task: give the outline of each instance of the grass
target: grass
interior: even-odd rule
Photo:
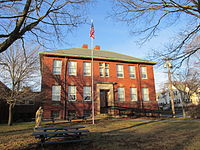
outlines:
[[[56,149],[60,150],[64,149],[75,150],[114,150],[162,150],[198,150],[200,146],[200,121],[186,121],[188,120],[164,121],[139,120],[127,119],[111,119],[109,120],[103,120],[99,121],[94,125],[88,123],[84,124],[75,124],[78,125],[83,125],[87,127],[85,128],[90,130],[88,138],[92,140],[91,142],[81,143],[50,145],[45,146],[45,149],[51,150]],[[36,142],[36,140],[29,135],[33,132],[34,123],[24,123],[22,124],[17,124],[10,127],[4,125],[0,125],[0,150],[9,149],[41,149],[35,146],[28,146],[29,143]]]

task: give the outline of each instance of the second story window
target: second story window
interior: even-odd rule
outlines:
[[[68,86],[68,100],[71,101],[76,101],[76,86]]]
[[[83,90],[83,99],[86,101],[90,101],[91,99],[91,87],[89,86],[85,86]]]
[[[77,72],[76,69],[77,71],[77,62],[73,61],[69,61],[68,66],[68,74],[71,75],[76,76]]]
[[[124,87],[118,87],[118,101],[125,101],[125,94]]]
[[[61,86],[52,86],[52,101],[60,101],[60,100]]]
[[[141,78],[143,79],[147,79],[147,68],[143,66],[144,67],[139,68],[141,69]]]
[[[91,76],[91,63],[89,62],[85,62],[83,63],[84,71],[84,76]]]
[[[117,65],[117,77],[119,78],[123,78],[124,76],[123,65]]]
[[[61,74],[62,62],[61,60],[53,60],[53,74],[56,75],[60,75]]]
[[[135,66],[129,66],[129,77],[132,78],[136,78],[135,71]]]
[[[99,63],[99,65],[100,77],[109,77],[109,64],[107,63]]]

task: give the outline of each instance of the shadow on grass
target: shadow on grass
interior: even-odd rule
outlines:
[[[62,150],[66,149],[71,150],[122,150],[120,149],[129,150],[161,150],[159,149],[166,150],[182,150],[182,149],[186,150],[197,149],[200,147],[200,143],[197,143],[195,140],[200,138],[200,124],[197,122],[193,123],[187,122],[188,123],[180,122],[168,122],[156,121],[157,120],[151,121],[143,122],[130,126],[123,128],[120,126],[122,122],[114,121],[110,121],[100,122],[95,126],[89,124],[87,128],[91,129],[101,128],[98,132],[90,132],[87,137],[93,141],[89,142],[79,143],[57,144],[45,145],[44,149],[49,150]],[[113,129],[112,126],[105,126],[105,129],[103,129],[102,124],[109,124],[109,122],[115,125],[118,125],[117,129]],[[41,147],[35,147],[37,146],[30,147],[24,146],[19,148],[25,150],[32,149],[41,149]],[[126,123],[132,123],[130,120],[130,122],[126,121]],[[160,122],[156,124],[155,122]]]
[[[150,124],[155,122],[159,122],[157,120],[154,120],[150,121],[141,123],[131,126],[127,127],[114,130],[112,130],[106,133],[110,133],[119,131],[132,128],[137,127],[144,125]]]

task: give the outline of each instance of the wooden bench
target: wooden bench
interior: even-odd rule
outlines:
[[[45,144],[60,143],[80,142],[88,141],[90,140],[85,139],[81,139],[82,136],[87,136],[87,134],[85,134],[89,132],[89,130],[78,130],[86,127],[80,126],[75,127],[71,126],[66,126],[62,127],[51,127],[37,128],[36,131],[31,134],[31,135],[40,140],[40,141],[36,143],[33,143],[30,145],[34,144],[38,144],[42,146]],[[57,137],[61,137],[66,138],[61,140],[63,141],[49,141],[47,140],[51,139]],[[48,131],[49,130],[51,131]]]
[[[50,130],[56,130],[54,131],[61,130],[65,130],[76,129],[77,130],[81,128],[86,128],[83,126],[63,126],[59,127],[44,127],[36,128],[36,130],[41,130],[45,131]]]

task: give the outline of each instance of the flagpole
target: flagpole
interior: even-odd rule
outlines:
[[[92,83],[91,87],[92,101],[92,123],[94,124],[95,123],[94,120],[95,120],[94,117],[95,116],[94,109],[94,67],[92,66],[94,66],[93,62],[94,52],[94,45],[93,47],[94,43],[94,38],[91,37],[91,85]],[[92,25],[93,24],[93,20],[91,20]]]

